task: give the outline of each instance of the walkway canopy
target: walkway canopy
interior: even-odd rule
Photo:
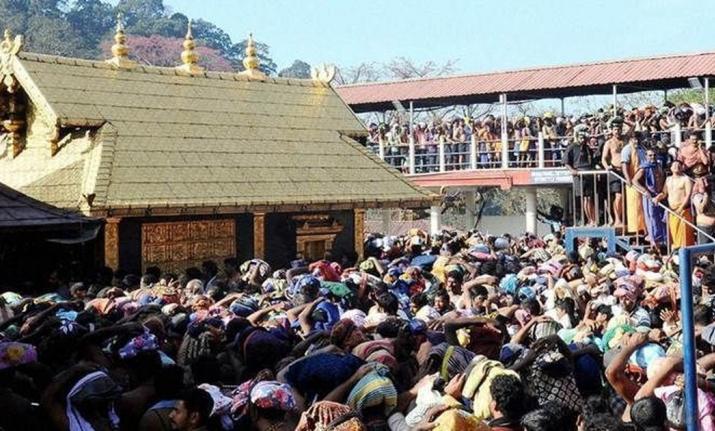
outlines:
[[[393,101],[410,102],[417,108],[497,102],[501,94],[507,94],[510,101],[546,98],[559,98],[613,93],[613,85],[618,85],[618,93],[673,89],[689,87],[688,78],[715,76],[715,52],[688,55],[677,55],[612,61],[564,66],[544,67],[490,73],[357,84],[342,86],[336,89],[345,102],[356,112],[374,112],[394,109]]]
[[[101,224],[99,220],[62,210],[34,199],[0,183],[0,234],[7,234],[31,231],[36,232],[44,232],[79,231],[84,227],[95,227]]]

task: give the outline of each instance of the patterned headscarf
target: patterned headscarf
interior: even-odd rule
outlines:
[[[298,425],[295,431],[325,431],[333,421],[353,412],[347,405],[329,401],[319,401],[311,406],[307,411],[303,412]]]
[[[147,330],[145,328],[145,332],[133,338],[118,350],[118,354],[121,359],[128,359],[136,357],[141,351],[151,351],[158,350],[159,346],[158,340],[156,336]]]
[[[0,370],[9,368],[30,363],[37,361],[37,351],[34,345],[16,342],[0,342]]]
[[[256,384],[252,389],[250,393],[250,402],[257,407],[264,409],[276,409],[288,412],[296,409],[296,403],[290,386],[276,381],[263,381]]]
[[[448,343],[442,343],[432,347],[429,356],[437,360],[441,359],[440,372],[440,376],[443,380],[448,381],[456,375],[465,371],[471,361],[476,355],[472,352],[462,347],[449,345]]]
[[[359,413],[368,408],[382,406],[386,417],[390,415],[397,405],[397,392],[391,380],[387,377],[389,374],[389,369],[383,365],[375,365],[375,369],[363,376],[353,388],[348,397],[348,405]]]

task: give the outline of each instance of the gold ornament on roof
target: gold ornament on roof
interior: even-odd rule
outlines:
[[[198,55],[195,51],[196,46],[194,40],[192,32],[192,21],[191,18],[188,22],[188,27],[183,46],[184,49],[181,54],[182,65],[177,67],[178,70],[192,74],[201,73],[204,69],[198,65]]]
[[[2,42],[0,42],[0,79],[2,83],[7,89],[9,93],[14,93],[19,86],[19,84],[14,74],[13,63],[13,58],[22,48],[24,40],[22,36],[18,35],[13,39],[10,29],[6,29],[4,32],[4,36]]]
[[[311,77],[313,80],[325,85],[329,85],[334,78],[336,74],[336,69],[335,65],[322,64],[311,68]]]
[[[245,53],[246,55],[244,59],[243,58],[243,63],[245,70],[239,74],[247,76],[254,78],[264,78],[267,76],[259,69],[260,63],[259,59],[257,56],[257,52],[253,38],[252,33],[248,36],[247,44]]]
[[[115,43],[111,48],[111,50],[113,57],[106,62],[118,68],[129,68],[133,67],[137,64],[128,58],[129,50],[126,44],[127,38],[124,29],[122,13],[117,15],[117,23],[114,37]]]

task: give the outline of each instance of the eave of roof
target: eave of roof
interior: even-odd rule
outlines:
[[[642,91],[646,89],[658,90],[687,87],[687,78],[715,75],[715,52],[687,54],[608,61],[570,65],[542,67],[486,73],[457,75],[445,77],[425,78],[348,85],[336,87],[338,94],[357,112],[363,112],[393,109],[392,101],[412,101],[416,108],[474,103],[492,103],[498,101],[500,94],[507,93],[510,100],[525,100],[539,98],[554,98],[611,93],[613,84],[619,85],[619,93]]]

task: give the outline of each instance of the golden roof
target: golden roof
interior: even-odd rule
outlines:
[[[192,76],[172,68],[141,66],[123,70],[102,62],[20,52],[14,59],[13,71],[44,123],[63,129],[56,154],[50,155],[49,144],[29,135],[27,148],[14,158],[0,156],[0,180],[42,201],[66,208],[79,208],[91,214],[170,214],[192,212],[244,212],[260,206],[269,211],[288,207],[325,208],[427,206],[436,196],[412,184],[349,137],[365,134],[364,127],[331,87],[318,81],[266,77],[260,80],[234,73],[203,72]]]

